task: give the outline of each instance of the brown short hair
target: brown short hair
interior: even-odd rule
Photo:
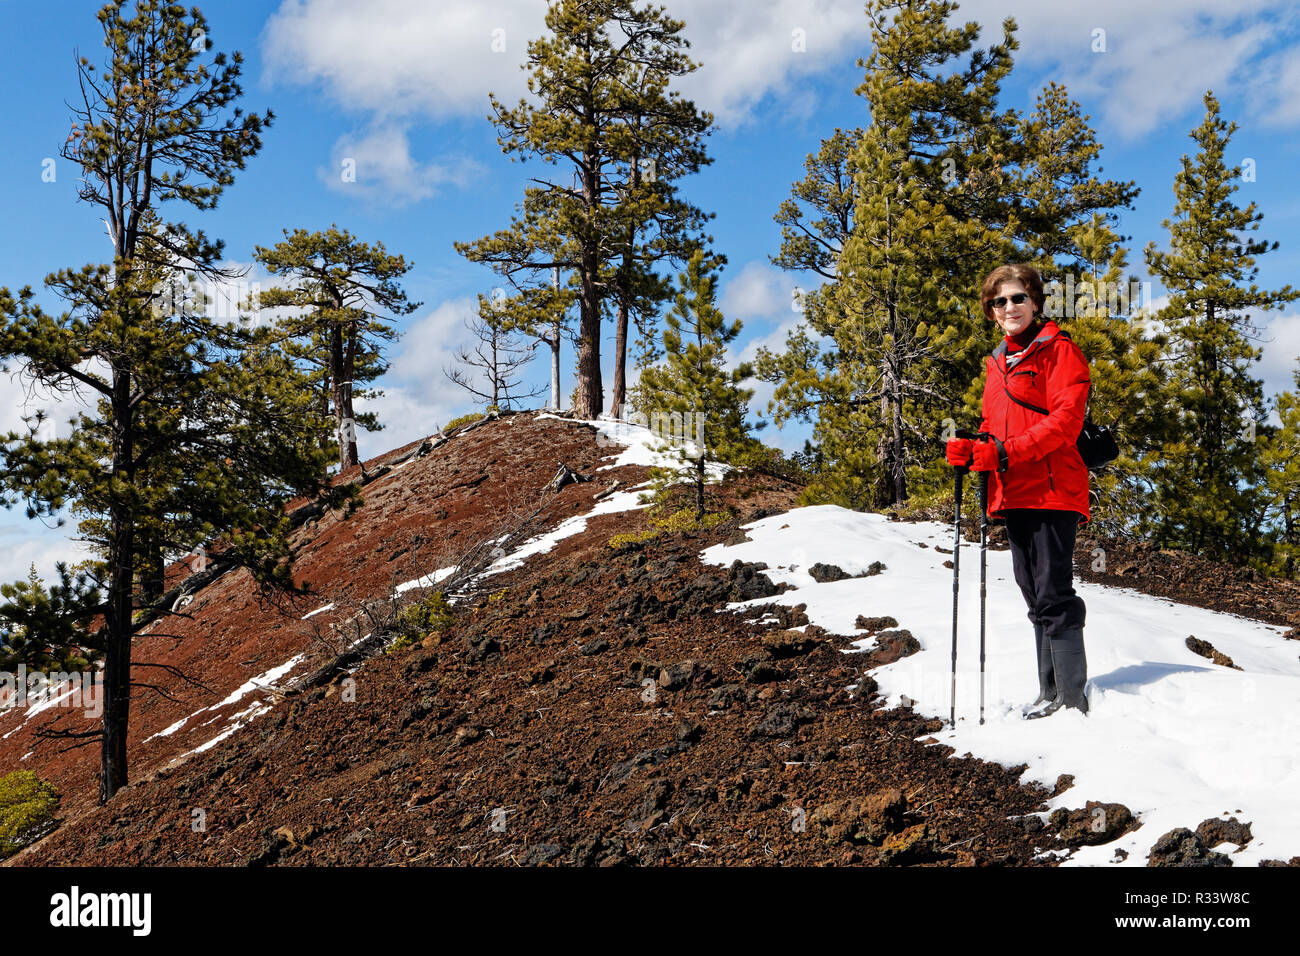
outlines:
[[[993,320],[991,302],[997,295],[997,290],[1002,283],[1009,281],[1017,281],[1023,286],[1035,305],[1037,314],[1041,315],[1045,304],[1045,296],[1041,276],[1035,268],[1025,263],[1001,265],[988,274],[982,283],[980,298],[982,309],[987,319]]]

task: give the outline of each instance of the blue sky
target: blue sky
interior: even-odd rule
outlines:
[[[224,240],[229,261],[251,265],[253,247],[282,240],[282,230],[340,227],[415,264],[402,286],[423,307],[400,320],[377,410],[388,429],[359,437],[366,457],[426,434],[473,407],[472,399],[442,374],[464,344],[476,297],[496,285],[491,271],[463,260],[451,245],[507,226],[534,165],[520,166],[502,153],[487,115],[489,90],[511,104],[525,93],[525,46],[544,29],[542,0],[287,0],[277,3],[203,3],[214,51],[243,52],[243,108],[277,115],[263,145],[212,211],[165,207],[164,214]],[[1187,135],[1203,118],[1202,94],[1213,88],[1225,118],[1237,122],[1228,160],[1254,159],[1257,178],[1237,192],[1239,204],[1255,201],[1264,218],[1260,234],[1282,245],[1259,260],[1261,288],[1300,283],[1300,199],[1294,186],[1300,155],[1300,10],[1285,2],[1095,0],[1090,3],[980,0],[962,4],[953,19],[981,23],[981,46],[997,42],[1003,17],[1016,17],[1020,46],[1002,103],[1028,111],[1042,86],[1061,81],[1088,114],[1102,144],[1104,175],[1137,182],[1142,191],[1119,225],[1130,242],[1130,267],[1145,276],[1141,250],[1150,239],[1164,245],[1180,156],[1196,149]],[[778,349],[799,317],[791,306],[794,286],[811,281],[771,267],[781,236],[772,216],[823,137],[865,120],[857,59],[868,54],[866,20],[860,0],[662,0],[671,16],[684,20],[693,58],[703,66],[679,88],[718,121],[708,144],[714,165],[679,184],[687,198],[717,215],[709,230],[729,263],[722,275],[720,303],[727,317],[745,323],[732,359],[750,358],[761,344]],[[0,0],[0,92],[7,143],[0,155],[0,202],[9,226],[0,237],[0,285],[16,290],[30,283],[48,311],[60,302],[40,287],[48,272],[107,259],[110,247],[96,208],[76,200],[76,168],[58,157],[78,91],[74,50],[103,64],[98,2],[63,0],[40,5]],[[57,559],[75,559],[83,553],[68,533],[25,519],[20,508],[0,514],[0,582],[22,577],[31,561],[48,578]],[[1269,395],[1290,386],[1300,347],[1299,302],[1285,313],[1260,316],[1266,354],[1257,368]],[[22,412],[58,404],[0,375],[0,432],[19,427]],[[801,447],[808,428],[764,429],[763,440],[790,451]],[[346,184],[338,173],[343,159],[356,159],[357,181]],[[562,395],[572,392],[572,355],[563,356]],[[759,383],[751,409],[764,412],[771,388]],[[550,371],[538,360],[528,382],[546,384]],[[42,181],[43,160],[54,157],[55,181]],[[1104,30],[1105,51],[1095,51],[1096,30]]]

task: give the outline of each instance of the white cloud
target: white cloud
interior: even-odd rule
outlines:
[[[63,529],[51,529],[37,521],[23,518],[20,505],[0,519],[0,583],[8,583],[27,578],[31,565],[35,564],[37,572],[48,585],[56,581],[55,564],[60,561],[66,562],[69,566],[92,555],[90,551],[82,542],[70,540],[69,533],[75,534],[75,521],[69,519]]]
[[[429,3],[418,0],[373,0],[362,5],[348,0],[286,0],[269,19],[264,30],[265,80],[320,84],[344,108],[390,116],[422,114],[438,119],[487,113],[489,89],[511,101],[526,90],[520,66],[526,55],[526,43],[543,30],[544,7],[533,0],[500,0],[479,4]],[[493,52],[494,30],[500,30],[505,50]]]
[[[746,263],[730,281],[724,280],[719,298],[719,307],[728,320],[740,319],[747,327],[755,320],[779,321],[794,313],[794,289],[808,287],[807,281],[757,259]]]
[[[384,121],[359,134],[340,137],[331,150],[331,166],[316,171],[320,181],[333,191],[375,203],[396,207],[431,198],[445,183],[464,187],[485,167],[466,156],[443,162],[421,163],[412,158],[408,133],[396,121]]]
[[[1300,52],[1293,46],[1264,59],[1248,73],[1250,91],[1246,101],[1254,105],[1250,115],[1262,126],[1283,127],[1300,125]]]
[[[27,578],[30,565],[34,563],[38,572],[48,584],[55,580],[55,562],[64,560],[70,565],[90,555],[85,546],[70,539],[68,535],[76,533],[76,520],[65,512],[53,518],[29,519],[25,516],[26,500],[19,499],[11,509],[0,510],[0,584]],[[47,440],[68,437],[72,431],[66,420],[80,410],[90,411],[92,407],[80,403],[72,396],[55,395],[39,387],[29,388],[17,374],[0,374],[0,435],[13,431],[24,435],[28,430],[21,417],[43,409],[50,417],[38,435]],[[12,358],[8,363],[11,373],[15,373],[20,363]],[[53,526],[60,516],[66,524],[60,530]]]
[[[377,399],[356,402],[357,411],[375,411],[384,427],[380,433],[358,430],[358,452],[363,460],[381,455],[417,439],[433,434],[453,418],[468,411],[464,404],[431,400],[415,388],[383,385],[384,395]]]
[[[475,316],[478,307],[476,299],[462,297],[444,302],[409,326],[403,333],[396,348],[398,353],[392,358],[387,379],[416,388],[423,397],[438,399],[461,391],[442,376],[442,364],[450,364],[458,347],[472,338],[465,323]]]
[[[363,5],[337,0],[286,0],[269,19],[264,32],[266,81],[320,84],[336,102],[348,109],[374,112],[383,117],[423,116],[435,119],[484,116],[490,111],[489,90],[511,106],[526,93],[527,44],[544,33],[545,6],[535,0],[490,0],[477,4],[426,3],[419,0],[375,0]],[[781,0],[753,4],[743,12],[711,0],[677,0],[667,12],[687,25],[682,34],[691,44],[688,53],[702,68],[682,80],[678,89],[701,108],[713,112],[722,128],[743,124],[766,95],[792,96],[807,106],[807,91],[799,87],[799,78],[823,70],[860,45],[868,30],[858,0]]]
[[[13,432],[22,435],[28,434],[28,426],[23,419],[44,411],[46,418],[37,431],[39,439],[46,441],[69,437],[73,431],[69,420],[81,412],[92,418],[97,417],[96,402],[100,394],[91,388],[78,383],[75,391],[58,392],[30,380],[24,372],[25,360],[20,357],[11,357],[4,362],[9,372],[0,372],[0,436]],[[104,382],[111,380],[111,373],[106,363],[98,358],[81,363],[78,367],[83,372],[94,375]]]
[[[1251,58],[1296,26],[1297,13],[1281,0],[1246,0],[1228,5],[1219,0],[1096,0],[1087,4],[1043,4],[1035,0],[970,0],[954,12],[953,22],[977,21],[983,26],[980,47],[1000,40],[1002,18],[1013,15],[1018,25],[1016,63],[1047,71],[1065,83],[1076,100],[1101,103],[1100,115],[1123,136],[1137,137],[1198,107],[1204,90],[1247,80],[1261,95],[1243,98],[1244,107],[1262,121],[1300,121],[1300,65],[1293,51],[1282,51],[1251,67]],[[417,0],[374,0],[363,5],[341,0],[285,0],[265,25],[266,80],[318,84],[343,108],[376,115],[381,125],[398,117],[440,120],[456,117],[484,118],[490,109],[488,90],[510,105],[526,94],[526,45],[544,31],[544,6],[536,0],[489,0],[476,4],[428,3]],[[757,107],[767,99],[791,113],[809,109],[814,102],[805,78],[843,67],[849,57],[869,54],[867,22],[861,0],[754,0],[741,7],[709,0],[679,0],[667,5],[669,15],[685,22],[690,57],[702,66],[675,86],[700,108],[713,112],[720,128],[737,128],[754,120]],[[1095,29],[1105,30],[1106,52],[1093,52]]]
[[[1044,4],[1030,0],[969,0],[954,14],[954,20],[976,20],[983,25],[982,43],[992,43],[1001,35],[1000,24],[1005,16],[1015,17],[1020,48],[1014,55],[1018,70],[1026,66],[1050,72],[1050,77],[1065,84],[1072,97],[1083,103],[1123,137],[1134,140],[1190,113],[1198,116],[1203,110],[1201,98],[1209,88],[1221,99],[1255,68],[1249,64],[1268,44],[1296,26],[1296,15],[1283,0],[1246,0],[1230,4],[1214,0],[1150,0],[1141,4],[1125,0],[1096,0],[1087,4]],[[1261,119],[1280,95],[1242,98],[1243,107]],[[1093,49],[1098,38],[1104,41],[1104,52]]]
[[[701,108],[713,112],[721,129],[740,127],[753,120],[756,107],[769,95],[796,111],[811,109],[814,104],[810,92],[800,83],[804,78],[842,65],[847,56],[865,48],[869,30],[862,3],[848,0],[782,0],[748,3],[742,8],[709,0],[682,0],[670,6],[669,13],[687,24],[683,34],[691,41],[691,56],[702,68],[682,80],[679,88]]]
[[[1124,138],[1133,139],[1189,113],[1195,118],[1190,124],[1197,125],[1204,112],[1203,95],[1208,89],[1216,92],[1222,114],[1231,112],[1223,104],[1225,90],[1244,65],[1258,52],[1271,34],[1271,26],[1260,24],[1233,35],[1203,35],[1194,33],[1188,24],[1170,23],[1152,39],[1143,39],[1140,50],[1122,57],[1118,70],[1102,63],[1078,75],[1071,95],[1096,98],[1104,103],[1103,118]]]
[[[1300,312],[1281,312],[1273,315],[1266,325],[1256,320],[1261,327],[1263,342],[1251,342],[1257,347],[1262,347],[1263,354],[1259,362],[1255,364],[1253,374],[1263,380],[1265,396],[1270,396],[1285,390],[1296,391],[1295,373],[1300,364]]]

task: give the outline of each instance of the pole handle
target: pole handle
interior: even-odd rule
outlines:
[[[976,440],[991,440],[993,437],[990,432],[980,431],[974,431],[967,429],[959,429],[954,432],[954,437],[958,438]],[[969,472],[971,467],[971,462],[964,465],[953,466],[958,473],[963,475]]]

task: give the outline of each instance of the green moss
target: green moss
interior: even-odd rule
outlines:
[[[641,543],[653,539],[658,536],[658,531],[648,530],[637,532],[620,533],[611,537],[608,542],[609,547],[616,550],[630,544]]]
[[[679,533],[710,528],[731,518],[731,514],[724,512],[706,512],[698,522],[695,518],[695,510],[690,507],[681,508],[669,514],[665,503],[654,507],[648,512],[650,523],[653,527],[642,531],[620,533],[611,537],[608,542],[609,547],[616,550],[628,545],[641,543],[654,539],[662,533]]]
[[[445,425],[442,430],[444,434],[458,427],[478,421],[485,417],[484,413],[474,412],[452,420]]]
[[[710,528],[722,522],[729,520],[730,515],[724,512],[706,512],[697,522],[694,508],[681,508],[669,515],[663,516],[651,517],[651,523],[657,528],[671,533]]]
[[[0,858],[6,857],[51,831],[56,825],[53,815],[59,804],[59,795],[53,784],[38,778],[33,771],[13,771],[0,779]]]

